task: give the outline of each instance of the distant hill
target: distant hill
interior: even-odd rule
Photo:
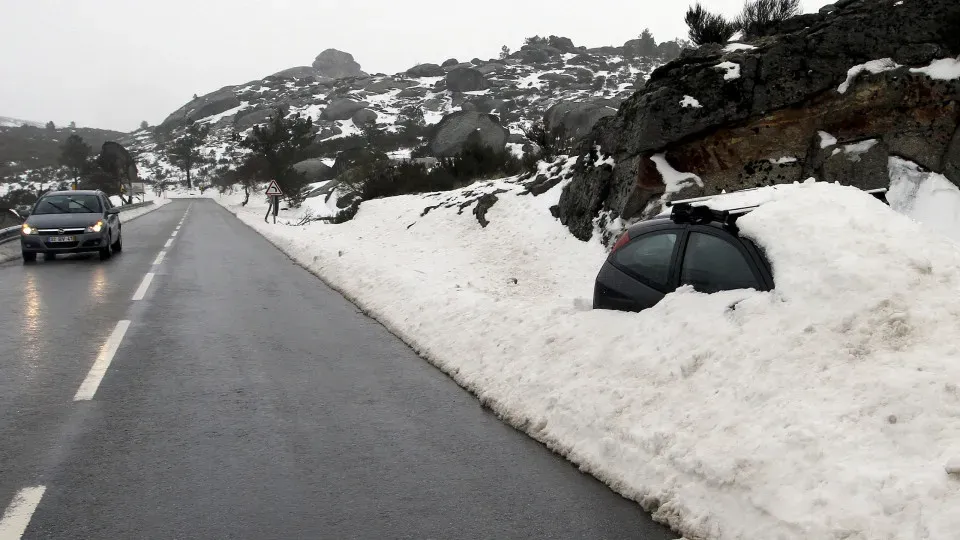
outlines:
[[[141,175],[149,180],[155,170],[164,170],[176,179],[182,174],[169,164],[158,147],[165,140],[172,140],[192,121],[210,125],[210,135],[202,151],[218,166],[233,167],[243,153],[231,141],[235,134],[246,134],[253,126],[264,123],[276,108],[313,118],[316,142],[306,157],[332,164],[341,152],[366,144],[358,138],[371,129],[383,132],[375,149],[397,158],[419,155],[448,156],[458,151],[469,134],[479,130],[486,144],[500,149],[508,148],[518,156],[530,150],[531,144],[524,132],[534,122],[544,121],[548,130],[561,127],[570,135],[583,136],[599,118],[615,114],[620,103],[642,87],[651,71],[679,55],[686,43],[675,41],[657,43],[649,33],[618,46],[590,48],[575,45],[569,38],[553,36],[528,38],[516,52],[505,48],[496,58],[455,59],[438,55],[437,63],[420,64],[398,74],[364,73],[350,54],[334,50],[323,51],[312,64],[289,68],[260,79],[226,87],[193,99],[169,115],[159,127],[138,131],[122,142],[138,157]],[[426,125],[414,138],[405,127],[411,117]],[[212,172],[212,165],[197,171],[199,179]]]
[[[0,116],[0,127],[18,127],[26,125],[36,127],[43,127],[45,123],[30,121],[9,117]]]
[[[75,133],[79,135],[97,152],[103,143],[110,140],[116,140],[129,136],[121,132],[89,128],[61,128],[50,130],[39,124],[4,117],[0,117],[0,182],[6,180],[11,181],[31,170],[58,166],[60,147],[69,135]]]

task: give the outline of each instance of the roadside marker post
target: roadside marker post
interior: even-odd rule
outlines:
[[[272,179],[267,188],[265,193],[270,199],[270,205],[264,219],[267,223],[267,218],[270,214],[272,209],[273,215],[273,223],[275,224],[279,209],[280,199],[283,195],[283,193],[276,181]]]

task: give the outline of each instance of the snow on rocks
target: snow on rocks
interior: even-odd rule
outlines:
[[[698,175],[691,173],[685,173],[675,170],[667,161],[665,155],[661,153],[651,156],[650,159],[655,165],[662,178],[666,188],[665,195],[676,193],[691,183],[695,183],[702,188],[704,184]]]
[[[734,80],[740,78],[740,65],[734,62],[726,61],[714,66],[715,69],[721,70],[726,72],[724,75],[724,80]]]
[[[830,134],[823,131],[818,132],[820,139],[820,148],[823,149],[836,145],[838,142],[837,138]]]
[[[849,69],[845,82],[840,85],[837,90],[842,94],[846,92],[857,77],[865,71],[874,74],[878,74],[887,71],[893,70],[902,67],[902,66],[890,58],[884,58],[857,65]]]
[[[757,48],[752,45],[741,43],[730,43],[723,48],[724,52],[732,52],[744,50],[752,50]]]
[[[933,61],[930,65],[922,68],[915,68],[910,70],[910,72],[923,74],[935,80],[952,80],[960,78],[960,58],[946,58]]]
[[[681,107],[686,108],[702,108],[702,106],[698,100],[691,96],[687,95],[686,94],[680,102]]]

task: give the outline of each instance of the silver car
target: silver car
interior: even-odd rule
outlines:
[[[90,190],[48,192],[39,199],[22,225],[21,244],[24,263],[35,261],[38,253],[43,253],[46,259],[54,259],[57,254],[89,252],[98,252],[101,260],[108,260],[114,252],[121,252],[122,246],[121,225],[118,211],[103,192]]]

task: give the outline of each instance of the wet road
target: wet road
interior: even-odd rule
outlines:
[[[176,201],[125,225],[123,253],[106,262],[83,255],[25,266],[19,261],[0,264],[0,507],[0,540],[27,539],[226,538],[433,538],[676,539],[634,505],[482,409],[475,399],[399,341],[212,201]]]

